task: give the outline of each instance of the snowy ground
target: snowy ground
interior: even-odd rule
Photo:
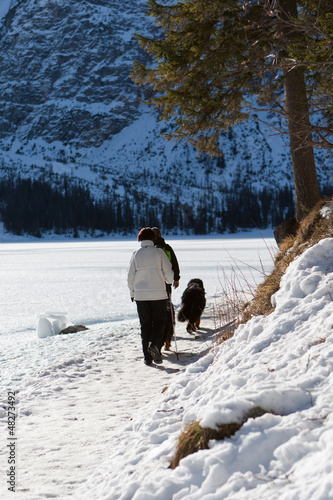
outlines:
[[[136,307],[130,302],[126,282],[127,268],[131,253],[139,246],[134,238],[111,241],[72,241],[24,242],[8,241],[8,236],[3,235],[0,247],[0,274],[1,278],[0,299],[2,321],[0,327],[1,365],[1,396],[0,421],[1,427],[0,478],[0,493],[7,494],[8,449],[7,408],[6,400],[8,391],[16,391],[17,423],[17,495],[24,499],[77,497],[78,485],[92,475],[102,461],[109,456],[111,438],[119,435],[120,430],[133,419],[139,410],[160,395],[163,388],[171,383],[188,366],[210,349],[214,336],[213,308],[221,291],[220,279],[222,266],[227,273],[237,263],[250,280],[261,279],[260,272],[255,273],[243,260],[260,269],[260,259],[267,269],[273,264],[270,253],[272,246],[271,234],[264,240],[257,234],[252,238],[237,235],[232,238],[206,238],[169,240],[177,253],[182,275],[180,288],[174,292],[174,304],[177,305],[188,280],[197,276],[204,279],[208,302],[200,338],[196,339],[186,333],[183,324],[177,325],[179,360],[174,351],[166,354],[163,366],[156,368],[145,367],[142,356]],[[73,324],[85,324],[90,330],[73,335],[38,338],[36,330],[39,316],[48,311],[63,311]]]
[[[48,498],[164,500],[197,499],[323,499],[333,498],[333,426],[332,413],[333,239],[328,239],[308,251],[291,266],[275,299],[277,307],[271,316],[256,318],[238,329],[233,339],[214,347],[215,326],[211,313],[220,292],[219,277],[221,270],[233,266],[232,257],[258,268],[258,249],[265,268],[272,264],[269,250],[272,240],[238,238],[170,240],[180,261],[182,274],[180,290],[174,292],[174,303],[178,306],[183,288],[191,277],[203,277],[206,286],[208,302],[199,338],[187,335],[182,324],[177,325],[179,360],[173,351],[165,355],[162,367],[148,367],[143,364],[135,306],[129,302],[125,281],[127,263],[136,243],[132,241],[98,242],[5,244],[0,246],[0,261],[2,322],[1,343],[1,404],[0,490],[3,498],[10,498],[6,483],[9,458],[6,397],[9,390],[16,391],[17,423],[15,449],[17,456],[17,498],[25,500]],[[168,469],[178,436],[187,423],[197,420],[210,428],[225,422],[243,421],[250,408],[260,405],[270,412],[256,419],[249,419],[230,440],[210,443],[210,448],[185,458],[175,470]],[[85,323],[90,329],[82,333],[37,339],[36,318],[45,310],[65,311],[73,323]],[[251,268],[239,263],[243,272],[252,280]]]

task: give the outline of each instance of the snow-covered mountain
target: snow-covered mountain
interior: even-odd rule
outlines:
[[[60,176],[66,174],[69,178],[80,179],[89,187],[94,196],[103,197],[111,192],[121,199],[126,196],[135,212],[141,212],[155,199],[162,203],[173,200],[180,206],[198,207],[207,197],[211,206],[221,206],[222,192],[240,183],[255,189],[266,187],[274,189],[286,185],[292,185],[292,173],[287,137],[279,135],[256,118],[231,129],[222,136],[224,158],[201,157],[191,146],[181,143],[167,142],[161,134],[170,130],[172,124],[160,121],[157,112],[140,101],[150,91],[134,85],[130,78],[134,59],[147,61],[147,54],[142,51],[134,37],[135,33],[151,33],[155,28],[153,20],[146,16],[146,0],[2,0],[0,39],[0,161],[2,176],[17,171],[22,177],[39,178],[46,175],[56,184]],[[322,186],[329,182],[332,165],[325,161],[325,153],[318,153],[319,176]],[[266,114],[265,118],[271,121],[276,118]]]

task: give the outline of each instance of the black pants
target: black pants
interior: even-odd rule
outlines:
[[[172,336],[173,338],[175,319],[174,321],[175,316],[175,312],[173,304],[168,299],[167,304],[167,314],[165,326],[164,330],[163,343],[171,344]],[[172,312],[171,309],[171,305],[172,307]]]
[[[164,331],[167,317],[167,300],[158,300],[154,301],[136,301],[137,309],[141,327],[142,346],[145,359],[149,359],[151,358],[148,352],[149,343],[156,345],[160,351],[163,344]]]

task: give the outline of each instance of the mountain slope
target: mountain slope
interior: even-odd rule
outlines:
[[[276,124],[277,117],[267,114],[231,129],[222,135],[223,158],[213,159],[202,157],[189,145],[167,142],[160,134],[169,131],[173,124],[161,122],[156,111],[139,101],[149,90],[135,86],[130,78],[133,61],[139,59],[145,62],[148,56],[139,47],[134,37],[135,32],[150,33],[155,29],[152,19],[146,15],[146,2],[142,0],[15,0],[3,20],[0,35],[0,62],[2,70],[0,76],[0,150],[3,175],[18,171],[22,177],[38,178],[46,172],[58,183],[58,177],[66,174],[69,178],[82,180],[97,198],[108,196],[111,190],[122,199],[127,195],[135,212],[138,199],[151,205],[151,197],[157,197],[163,203],[177,199],[178,205],[188,204],[195,208],[208,196],[224,210],[221,193],[226,189],[233,190],[245,185],[253,189],[268,187],[275,190],[285,185],[292,185],[292,172],[287,137],[277,134],[261,122],[262,118]],[[326,163],[319,171],[321,185],[327,184],[332,166]],[[324,153],[318,153],[318,166],[325,163]]]

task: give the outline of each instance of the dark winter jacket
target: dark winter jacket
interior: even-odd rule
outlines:
[[[155,246],[164,250],[171,263],[172,269],[174,273],[174,281],[179,281],[180,277],[180,271],[178,262],[175,253],[170,245],[168,245],[162,237],[160,237],[155,240]]]

